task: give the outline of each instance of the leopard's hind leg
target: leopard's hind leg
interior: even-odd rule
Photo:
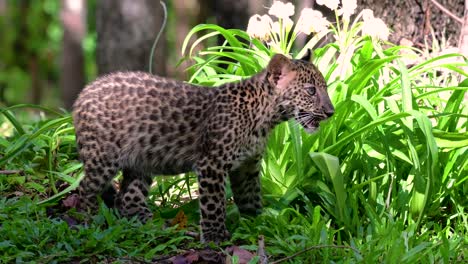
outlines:
[[[145,222],[152,218],[153,214],[148,208],[146,199],[152,182],[151,174],[131,168],[123,168],[123,179],[121,185],[120,191],[116,199],[115,203],[121,214],[126,217],[131,217],[136,216],[140,221]]]
[[[109,185],[111,181],[115,176],[118,171],[118,167],[117,164],[107,157],[103,155],[92,155],[86,156],[82,155],[85,176],[80,183],[78,188],[79,200],[79,208],[84,211],[89,210],[92,212],[96,212],[98,207],[98,202],[97,197],[102,194]]]

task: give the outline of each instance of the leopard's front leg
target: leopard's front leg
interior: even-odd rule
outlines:
[[[199,198],[201,217],[200,223],[202,233],[201,238],[201,242],[205,243],[211,241],[217,243],[230,239],[230,235],[225,226],[226,208],[225,185],[227,174],[222,163],[205,158],[205,159],[198,164],[196,171],[198,175],[199,193],[200,197]]]
[[[259,169],[259,162],[262,156],[255,156],[246,160],[236,169],[230,172],[229,175],[231,186],[235,202],[241,214],[256,215],[261,214],[262,202]]]

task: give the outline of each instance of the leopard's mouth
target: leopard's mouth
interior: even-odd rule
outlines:
[[[317,115],[316,115],[310,112],[303,111],[299,111],[296,115],[295,120],[303,126],[304,130],[308,133],[313,133],[317,131],[319,127],[320,121],[327,119]]]

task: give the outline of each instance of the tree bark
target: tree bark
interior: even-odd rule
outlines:
[[[181,57],[182,45],[189,31],[193,27],[197,24],[206,23],[206,14],[207,8],[200,8],[204,6],[203,5],[200,0],[174,0],[173,4],[175,15],[177,18],[177,22],[175,26],[175,31],[176,41],[175,39],[176,56],[175,60],[178,61]],[[180,79],[186,79],[187,75],[186,69],[191,65],[190,61],[186,60],[181,63],[178,67],[179,70],[173,72],[171,76],[175,76]],[[189,43],[189,47],[195,41],[193,36]]]
[[[0,106],[2,106],[1,104],[6,103],[5,100],[5,86],[3,82],[0,82],[0,102]],[[7,4],[6,0],[0,0],[0,16],[3,16],[6,12],[7,8]]]
[[[7,8],[7,4],[6,0],[0,0],[0,15],[2,15],[6,12]]]
[[[96,14],[97,44],[97,58],[98,74],[101,75],[116,71],[148,71],[151,48],[155,38],[161,27],[163,20],[163,10],[159,1],[149,0],[99,0],[97,6]],[[153,59],[153,65],[154,73],[161,75],[166,75],[166,47],[165,34],[163,33],[158,42]]]
[[[404,38],[408,39],[420,46],[424,46],[425,38],[430,42],[432,41],[431,28],[434,32],[434,37],[440,41],[444,40],[453,45],[457,45],[460,28],[457,22],[436,7],[427,0],[402,1],[386,0],[358,0],[358,12],[367,8],[373,10],[376,17],[383,19],[386,24],[392,29],[393,33],[390,35],[389,40],[395,43],[399,43]],[[439,3],[458,16],[462,17],[464,8],[463,0],[438,0]]]
[[[28,71],[30,75],[31,81],[31,86],[32,94],[31,92],[32,99],[32,103],[35,104],[40,104],[42,96],[42,88],[39,71],[39,65],[37,55],[33,54],[30,58],[28,63]]]
[[[246,29],[249,18],[249,0],[234,0],[236,1],[228,0],[215,0],[213,4],[214,8],[214,12],[218,25],[228,29],[233,28],[242,29]]]
[[[62,96],[62,100],[66,109],[71,110],[74,101],[85,84],[84,59],[83,49],[81,44],[86,32],[86,21],[85,17],[86,3],[84,0],[62,0],[61,18],[64,31],[62,43],[61,70],[60,81],[60,85]]]
[[[17,27],[18,36],[23,36],[23,38],[19,37],[15,39],[15,45],[14,43],[15,51],[19,54],[16,58],[18,66],[28,72],[30,76],[31,86],[31,90],[30,99],[33,104],[40,104],[42,96],[42,87],[39,74],[40,67],[39,66],[39,60],[37,50],[31,48],[29,44],[30,38],[30,34],[26,18],[28,17],[30,10],[32,4],[27,1],[20,1],[18,4],[19,20],[20,20],[18,28]]]
[[[468,57],[468,0],[465,0],[465,4],[463,21],[463,25],[462,25],[460,37],[459,42],[459,52],[465,56],[465,58]],[[468,103],[468,92],[465,92],[464,96],[464,100]],[[465,71],[467,70],[465,67]]]
[[[468,0],[465,0],[465,7],[463,20],[463,24],[461,30],[459,41],[459,45],[458,45],[460,53],[464,55],[466,57],[468,57]]]

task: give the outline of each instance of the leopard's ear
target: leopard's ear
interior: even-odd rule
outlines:
[[[267,67],[268,76],[268,80],[272,86],[282,90],[287,88],[289,84],[294,78],[296,76],[296,72],[292,68],[292,64],[290,59],[285,56],[281,54],[275,54],[270,61]]]
[[[299,60],[301,60],[305,61],[310,62],[312,58],[312,53],[311,49],[307,49],[307,53]]]

